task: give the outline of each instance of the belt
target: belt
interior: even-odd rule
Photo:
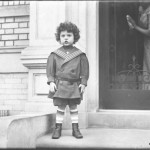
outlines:
[[[72,82],[76,82],[80,81],[80,78],[76,79],[72,79],[60,77],[56,77],[57,80],[66,81]]]

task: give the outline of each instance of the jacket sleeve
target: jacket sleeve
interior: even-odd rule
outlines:
[[[46,71],[47,77],[48,81],[47,79],[47,84],[50,84],[50,82],[54,82],[55,80],[55,69],[56,71],[55,67],[56,68],[54,56],[56,54],[51,53],[48,58],[47,61]]]
[[[80,72],[81,84],[85,84],[83,85],[87,86],[87,82],[89,77],[89,63],[87,58],[85,54],[82,54],[81,57],[81,61],[80,59],[81,63],[80,61],[81,65]]]

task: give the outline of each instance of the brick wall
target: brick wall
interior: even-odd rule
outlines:
[[[24,104],[27,99],[27,95],[28,83],[27,85],[28,78],[28,74],[26,73],[12,73],[8,74],[2,73],[4,74],[0,74],[0,105],[6,106],[10,106],[13,112],[14,111],[23,111],[24,109]]]
[[[29,16],[11,16],[9,17],[0,17],[0,47],[17,46],[25,46],[29,45]],[[9,12],[9,7],[8,10]]]
[[[0,1],[0,6],[6,6],[19,5],[26,5],[30,3],[30,1]]]
[[[12,58],[9,59],[13,59],[14,54],[15,55],[20,56],[16,53],[12,51],[16,49],[14,48],[20,46],[27,47],[29,44],[29,14],[25,12],[28,4],[29,6],[29,1],[0,1],[0,45],[1,57],[5,57],[9,54],[8,50],[6,51],[5,51],[7,47],[12,48],[11,52]],[[25,104],[27,100],[28,82],[27,84],[28,78],[28,74],[27,72],[21,73],[21,71],[19,72],[9,72],[9,69],[7,73],[3,72],[5,73],[0,72],[0,106],[6,106],[7,108],[11,109],[11,114],[14,113],[18,114],[18,112],[23,112],[25,109]],[[9,63],[2,62],[5,64],[0,64],[4,66]],[[10,66],[11,68],[11,63]],[[0,108],[1,111],[1,107]]]

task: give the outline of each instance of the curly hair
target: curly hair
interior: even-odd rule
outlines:
[[[60,39],[60,33],[63,31],[72,32],[74,36],[74,45],[80,38],[79,32],[80,32],[77,26],[74,24],[70,22],[67,22],[67,21],[63,23],[59,23],[61,24],[57,27],[55,35],[56,37],[56,41],[58,41],[59,43]]]

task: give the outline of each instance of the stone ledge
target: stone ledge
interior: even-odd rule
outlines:
[[[22,50],[26,48],[26,46],[13,46],[11,47],[0,47],[0,54],[4,54],[13,53],[21,53]]]
[[[46,67],[47,59],[50,54],[53,50],[57,49],[59,47],[53,46],[30,46],[28,47],[23,50],[22,50],[21,54],[21,58],[22,64],[26,67],[30,69],[45,69]]]
[[[6,6],[0,7],[0,17],[4,17],[17,16],[28,16],[29,14],[29,5],[19,5],[17,6]]]
[[[149,130],[150,128],[150,111],[143,111],[137,110],[133,111],[127,110],[102,110],[98,112],[89,112],[88,115],[88,126],[91,127],[98,127],[109,128],[132,129],[142,129]]]
[[[2,117],[0,120],[0,137],[1,141],[0,148],[35,148],[36,143],[35,143],[37,138],[44,134],[48,132],[51,132],[51,130],[54,126],[55,120],[55,115],[53,114],[46,114],[40,113],[42,114],[25,114],[10,116],[6,117]]]

